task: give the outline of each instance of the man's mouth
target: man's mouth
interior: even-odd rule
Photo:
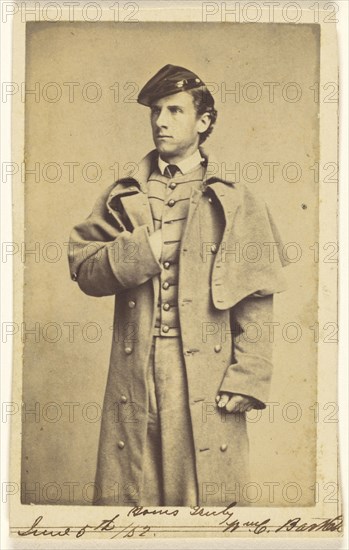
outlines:
[[[163,139],[172,138],[172,136],[168,135],[157,135],[156,138],[159,139]]]

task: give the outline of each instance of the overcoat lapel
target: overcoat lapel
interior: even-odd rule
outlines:
[[[208,180],[208,186],[213,192],[220,203],[222,207],[224,215],[225,221],[225,231],[223,235],[222,242],[225,242],[225,238],[227,234],[230,230],[237,210],[240,205],[240,196],[235,193],[236,197],[236,201],[234,203],[232,200],[232,195],[231,188],[226,183],[220,182],[209,183]]]
[[[134,227],[145,225],[149,227],[150,231],[154,231],[154,227],[148,195],[138,190],[135,194],[123,196],[120,197],[120,201],[128,218]]]
[[[154,227],[150,205],[147,193],[147,181],[153,169],[157,156],[156,150],[153,150],[144,157],[138,165],[136,173],[132,170],[129,175],[119,180],[109,195],[107,202],[108,209],[120,224],[125,228],[122,218],[122,213],[118,210],[121,203],[122,208],[128,219],[134,227],[142,225],[147,225],[152,233]]]
[[[186,246],[188,239],[188,235],[190,235],[190,229],[194,214],[197,208],[200,199],[203,194],[198,189],[192,188],[191,193],[189,207],[186,224],[181,242],[180,251],[184,250]]]

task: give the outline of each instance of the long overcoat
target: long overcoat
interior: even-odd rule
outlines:
[[[200,505],[223,506],[234,500],[245,505],[248,483],[248,438],[244,413],[223,413],[217,407],[215,398],[219,390],[251,396],[256,400],[256,408],[264,408],[267,400],[272,370],[272,345],[269,339],[273,294],[285,289],[280,237],[265,203],[254,196],[244,184],[231,182],[220,172],[225,165],[206,158],[207,170],[202,191],[192,190],[188,217],[180,248],[178,305],[183,349],[188,385],[189,404],[194,442]],[[93,296],[115,295],[114,334],[103,410],[96,481],[96,503],[108,505],[146,504],[142,499],[142,465],[147,426],[147,396],[146,369],[151,347],[159,279],[162,266],[152,252],[149,236],[154,229],[147,193],[147,181],[157,157],[155,149],[141,161],[136,174],[119,180],[107,189],[97,201],[90,216],[72,230],[69,252],[71,277],[86,294]]]

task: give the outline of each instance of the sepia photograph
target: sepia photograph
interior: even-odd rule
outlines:
[[[314,502],[316,425],[310,406],[316,402],[316,345],[311,327],[317,324],[317,267],[311,247],[318,239],[318,189],[312,168],[319,160],[318,107],[311,89],[300,105],[295,96],[319,80],[319,34],[317,25],[292,26],[153,24],[101,24],[31,23],[27,37],[27,89],[31,91],[26,104],[26,243],[36,243],[38,259],[30,250],[25,274],[28,290],[24,305],[25,327],[39,332],[26,334],[24,346],[24,401],[28,409],[23,427],[23,502],[32,502],[37,494],[26,490],[34,481],[46,486],[54,472],[61,484],[69,470],[73,481],[92,483],[96,467],[95,503],[189,506],[203,503],[216,506],[229,503],[233,497],[246,503],[258,493],[248,482],[294,482],[303,488],[301,502]],[[47,97],[54,97],[57,75],[63,93],[65,82],[79,82],[74,88],[76,100],[70,103],[67,93],[57,102],[36,102],[32,90],[41,90],[47,80]],[[276,403],[274,423],[264,423],[265,416],[254,413],[257,443],[249,451],[246,412],[263,410],[269,400]],[[158,57],[145,64],[141,54],[155,38],[158,43]],[[276,82],[285,79],[274,87],[275,102],[269,102],[268,87],[261,82]],[[50,502],[52,488],[39,495],[39,502]],[[248,461],[256,462],[254,478],[249,478]],[[109,167],[116,165],[120,172],[115,182]],[[187,50],[192,41],[198,44],[192,55]],[[175,40],[180,41],[175,57],[171,51]],[[297,496],[296,486],[289,489],[291,499]],[[211,144],[217,159],[211,159],[209,148]],[[42,424],[43,414],[53,421]],[[114,97],[116,81],[120,97]],[[279,45],[277,58],[272,44]],[[265,94],[257,101],[260,87]],[[58,457],[65,468],[57,468]]]
[[[23,5],[19,6],[14,27],[19,58],[12,80],[3,89],[15,104],[14,155],[4,174],[14,178],[14,239],[2,250],[14,263],[15,321],[3,327],[3,338],[14,341],[13,401],[4,408],[12,426],[12,483],[6,490],[12,502],[11,536],[80,538],[233,537],[341,537],[343,524],[338,454],[338,400],[337,396],[338,310],[338,72],[335,9],[299,8],[292,2],[270,11],[270,2],[241,3],[238,21],[225,3],[205,2],[172,11],[165,1],[163,10],[131,3],[90,2],[72,12],[55,1],[23,21]]]

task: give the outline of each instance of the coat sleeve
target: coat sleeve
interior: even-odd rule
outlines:
[[[82,291],[91,296],[103,296],[112,295],[127,289],[136,287],[144,283],[161,272],[161,265],[153,253],[149,238],[149,230],[147,225],[141,225],[130,231],[123,223],[117,212],[113,213],[105,205],[111,189],[109,187],[97,201],[90,216],[83,222],[74,227],[70,236],[68,256],[71,278],[77,282]]]
[[[268,399],[272,370],[272,344],[270,336],[273,317],[273,295],[262,296],[257,293],[243,299],[231,309],[231,326],[233,337],[233,354],[235,362],[227,368],[219,391],[244,395],[251,397],[256,401],[255,408],[261,409],[266,407],[265,403]]]

